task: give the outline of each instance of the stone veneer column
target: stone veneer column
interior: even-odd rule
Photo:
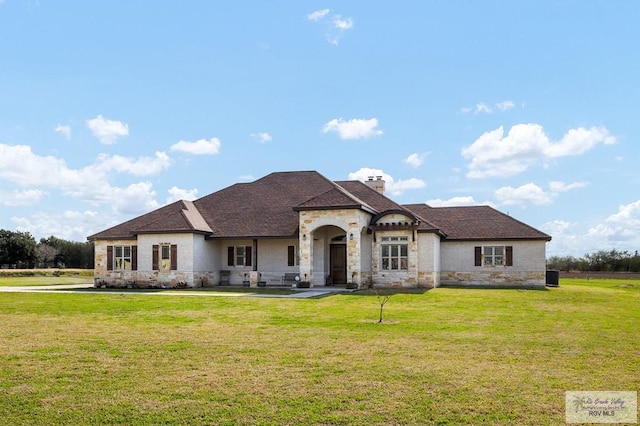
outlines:
[[[357,223],[350,223],[350,229],[347,236],[347,283],[355,283],[359,288],[362,281],[361,274],[361,237],[359,228]]]
[[[260,276],[259,272],[257,271],[250,271],[249,274],[250,287],[258,287],[258,283]]]
[[[313,265],[313,235],[308,230],[306,225],[312,221],[309,219],[305,219],[301,225],[299,235],[300,259],[299,268],[300,276],[300,280],[306,280],[313,283],[313,277],[312,273]]]

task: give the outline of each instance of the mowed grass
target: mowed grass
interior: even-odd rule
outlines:
[[[439,289],[393,296],[385,308],[385,322],[377,324],[379,304],[374,294],[361,292],[308,300],[144,295],[130,293],[46,294],[0,293],[0,417],[5,424],[35,425],[158,424],[248,424],[296,425],[303,424],[553,425],[564,424],[566,390],[637,390],[640,379],[640,281],[598,280],[587,281],[563,279],[559,288],[544,290]]]
[[[30,286],[53,285],[83,284],[88,283],[93,283],[93,270],[79,269],[42,269],[12,270],[6,269],[0,271],[0,286]]]

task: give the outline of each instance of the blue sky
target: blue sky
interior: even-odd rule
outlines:
[[[548,255],[580,255],[602,249],[640,250],[640,71],[640,3],[628,1],[372,1],[130,1],[0,0],[0,228],[30,232],[37,239],[52,235],[74,241],[178,199],[195,199],[238,182],[252,181],[274,171],[316,170],[333,180],[363,179],[381,174],[387,182],[387,195],[401,203],[425,202],[433,206],[488,204],[554,236],[547,248]]]

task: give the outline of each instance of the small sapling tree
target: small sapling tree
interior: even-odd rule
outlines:
[[[386,293],[380,292],[378,288],[376,288],[374,284],[369,284],[368,288],[374,291],[376,295],[380,307],[379,312],[379,319],[378,323],[383,323],[383,313],[384,307],[393,295],[393,293]]]

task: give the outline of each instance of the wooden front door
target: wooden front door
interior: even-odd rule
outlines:
[[[330,273],[334,284],[347,284],[347,260],[346,245],[342,244],[334,244],[330,246]]]

